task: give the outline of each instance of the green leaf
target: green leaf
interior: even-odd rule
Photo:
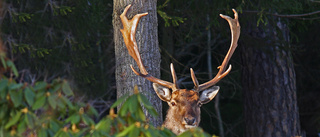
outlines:
[[[62,134],[63,133],[65,132],[61,130],[59,130],[59,131],[55,133],[53,137],[63,137]]]
[[[141,106],[139,104],[137,111],[137,116],[139,116],[139,117],[142,121],[146,121],[146,117]]]
[[[35,92],[36,96],[37,99],[43,96],[46,96],[46,94],[45,90],[40,90],[42,91]],[[34,91],[34,90],[33,89],[33,91]]]
[[[47,133],[49,137],[53,137],[57,132],[51,131],[53,130],[48,129],[47,132]]]
[[[31,128],[30,129],[34,128],[35,124],[35,119],[36,121],[37,117],[31,113],[26,113],[25,116],[25,120],[27,124],[27,127]]]
[[[18,76],[18,72],[14,64],[11,60],[7,60],[7,66],[10,67],[13,72],[13,73],[17,78]]]
[[[36,91],[46,88],[47,84],[46,82],[40,81],[41,82],[37,82],[34,87],[33,89]]]
[[[8,91],[7,88],[8,80],[7,79],[3,79],[2,81],[1,79],[0,86],[0,99],[4,100],[6,97]]]
[[[26,131],[27,128],[25,120],[21,120],[18,124],[17,128],[18,134],[21,134]]]
[[[66,106],[63,101],[63,100],[59,98],[59,100],[57,102],[57,106],[61,109],[65,109],[66,107]]]
[[[112,123],[110,118],[105,118],[101,120],[96,124],[95,129],[98,130],[103,130],[108,132],[110,130],[111,124]]]
[[[73,115],[66,120],[66,122],[71,122],[72,124],[76,124],[80,122],[80,115],[79,114],[75,114]]]
[[[171,136],[176,136],[173,132],[166,128],[163,128],[165,129],[161,130],[160,134],[162,135]]]
[[[8,107],[8,105],[4,104],[6,105],[2,105],[0,108],[1,112],[0,110],[0,125],[2,121],[3,122],[4,121],[2,120],[7,121],[8,120],[4,117],[7,115]],[[6,123],[8,122],[4,122]]]
[[[26,100],[26,101],[31,107],[34,103],[34,100],[35,96],[34,92],[28,87],[26,87],[24,91],[24,96]]]
[[[145,129],[143,132],[147,137],[162,136],[170,136],[170,135],[166,134],[160,134],[159,131],[162,133],[164,132],[161,130],[155,130],[152,128],[147,128],[149,129]],[[172,134],[171,137],[172,136],[173,136]]]
[[[5,57],[1,56],[0,56],[2,64],[2,67],[3,65],[4,69],[7,69],[7,65],[5,59]]]
[[[87,125],[93,125],[94,123],[94,121],[89,117],[85,114],[82,114],[81,117],[82,121]]]
[[[95,115],[93,116],[99,116],[99,114],[97,110],[92,106],[90,104],[89,109],[89,111],[93,114]]]
[[[56,100],[57,96],[55,95],[51,95],[49,96],[48,97],[48,101],[50,105],[53,109],[55,109],[57,105],[57,101]]]
[[[5,129],[11,128],[10,127],[18,122],[21,116],[22,112],[18,111],[12,118],[13,119],[9,119],[11,120],[5,125]]]
[[[61,96],[62,100],[67,104],[70,109],[74,109],[74,107],[70,100],[64,96]]]
[[[146,97],[147,96],[145,96],[142,94],[138,94],[138,98],[141,103],[142,103],[149,113],[153,116],[158,116],[158,113],[157,112],[149,101]]]
[[[85,137],[86,134],[88,137],[92,137],[93,136],[88,136],[88,134],[89,128],[84,128],[82,129],[78,132],[74,134],[72,134],[72,137]],[[93,130],[91,130],[90,132],[91,134]],[[97,136],[100,137],[102,136]]]
[[[129,112],[128,108],[130,103],[131,98],[129,97],[121,107],[118,113],[121,115],[119,116],[124,116]]]
[[[61,131],[59,135],[57,136],[56,134],[55,137],[71,137],[69,133],[64,131]]]
[[[126,136],[129,132],[133,130],[135,126],[133,123],[132,125],[131,125],[115,136],[117,137],[121,137]]]
[[[176,137],[192,137],[192,133],[189,132],[191,131],[188,131],[184,132],[178,136]]]
[[[111,108],[115,108],[116,107],[121,103],[128,97],[128,93],[125,94],[118,99],[117,100],[111,107]]]
[[[45,103],[46,101],[46,96],[44,95],[42,96],[40,96],[33,105],[32,108],[34,110],[41,108]]]
[[[63,93],[67,96],[69,96],[73,95],[73,93],[67,81],[64,81],[62,84],[62,89]]]
[[[158,116],[158,112],[154,109],[156,108],[150,108],[152,109],[148,109],[148,112],[153,116]]]
[[[131,129],[131,132],[130,132],[128,137],[138,137],[140,133],[140,129],[136,127],[134,127],[132,131]]]
[[[0,84],[0,92],[4,92],[4,91],[7,87],[8,83],[8,79],[1,79]]]
[[[52,89],[52,93],[54,93],[58,91],[60,89],[61,85],[60,82],[59,84],[54,84],[53,88]]]
[[[135,94],[130,97],[131,98],[129,103],[128,101],[129,105],[129,109],[130,113],[134,113],[137,108],[139,104],[138,99],[136,94]]]
[[[52,120],[49,122],[49,127],[52,131],[56,133],[60,128],[59,124],[56,122]]]
[[[43,128],[42,127],[38,133],[38,136],[41,137],[47,137],[48,135],[46,129]]]
[[[13,83],[9,85],[9,90],[15,90],[20,88],[24,85],[22,83],[16,84],[17,83]]]
[[[152,109],[150,108],[154,108],[147,98],[146,97],[145,95],[141,94],[139,94],[138,97],[139,101],[147,108]]]
[[[20,91],[9,91],[9,94],[11,98],[12,103],[13,101],[14,107],[17,107],[22,104],[23,95],[22,90],[18,90]]]

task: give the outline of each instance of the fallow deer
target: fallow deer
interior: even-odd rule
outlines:
[[[199,84],[197,79],[192,68],[190,69],[191,73],[191,77],[195,86],[193,90],[180,89],[177,83],[177,78],[172,62],[171,65],[171,72],[173,79],[173,83],[156,78],[149,74],[146,69],[142,62],[136,41],[135,36],[137,26],[141,17],[145,16],[149,13],[136,14],[130,21],[126,16],[126,14],[131,5],[128,5],[120,16],[123,25],[123,29],[120,29],[122,33],[124,40],[126,46],[131,57],[135,60],[140,70],[140,72],[134,69],[131,64],[131,68],[136,75],[143,77],[152,82],[153,82],[153,87],[156,93],[160,99],[167,102],[169,106],[165,120],[163,126],[169,129],[176,134],[179,134],[191,128],[198,126],[200,121],[200,109],[201,105],[209,102],[215,97],[219,90],[219,86],[213,86],[228,74],[231,70],[231,65],[227,68],[228,63],[237,46],[237,42],[239,38],[240,34],[240,25],[238,21],[238,16],[237,12],[233,8],[234,15],[234,19],[228,16],[220,14],[221,17],[227,20],[230,26],[232,36],[231,45],[222,63],[218,68],[219,70],[216,76],[211,80],[207,82],[200,85]]]

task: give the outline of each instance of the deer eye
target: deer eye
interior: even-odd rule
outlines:
[[[174,106],[177,104],[175,102],[171,102],[171,105]]]

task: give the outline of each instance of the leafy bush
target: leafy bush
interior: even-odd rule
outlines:
[[[79,102],[73,102],[68,99],[74,95],[66,80],[55,80],[51,83],[42,82],[38,82],[33,86],[16,82],[6,78],[1,78],[0,83],[0,136],[32,136],[37,135],[41,137],[54,136],[60,137],[85,136],[92,136],[96,137],[105,136],[128,136],[132,137],[141,136],[176,136],[170,131],[162,127],[158,128],[154,127],[148,123],[146,118],[143,112],[142,105],[146,108],[148,112],[154,116],[157,116],[157,113],[145,96],[139,93],[136,89],[134,94],[130,96],[126,95],[117,100],[113,105],[109,114],[97,123],[92,119],[99,114],[93,107],[87,104]],[[192,136],[191,133],[196,136],[209,136],[204,134],[199,135],[198,133],[202,133],[201,129],[194,129],[180,136]],[[119,111],[118,115],[114,113],[113,108],[125,101]]]
[[[66,80],[57,79],[49,83],[41,81],[35,83],[35,85],[31,85],[27,83],[17,83],[12,77],[8,78],[2,76],[0,79],[0,137],[15,136],[27,136],[31,137],[35,136],[42,137],[76,137],[80,136],[89,137],[107,137],[111,136],[120,137],[124,136],[135,137],[140,136],[144,137],[164,136],[162,137],[177,136],[169,130],[163,127],[155,127],[148,123],[148,122],[142,108],[144,106],[149,113],[154,116],[158,115],[156,111],[146,97],[138,91],[137,87],[135,87],[133,96],[125,95],[118,99],[111,107],[109,115],[108,115],[97,122],[93,120],[98,116],[98,113],[94,107],[88,104],[81,102],[76,102],[71,100],[74,95],[72,90]],[[1,63],[0,68],[5,71],[9,71],[16,76],[19,76],[13,62],[5,57],[5,54],[0,53]],[[194,128],[180,135],[182,137],[205,137],[210,135],[205,133],[199,128]],[[122,102],[124,102],[120,109],[118,114],[114,114],[114,108]]]
[[[56,135],[62,131],[68,131],[68,126],[72,131],[76,131],[75,129],[81,122],[89,126],[94,124],[94,122],[90,116],[94,116],[98,114],[94,108],[83,103],[75,103],[70,101],[69,97],[73,96],[73,93],[66,80],[55,80],[51,83],[42,82],[38,82],[33,86],[27,84],[17,83],[11,79],[3,78],[0,81],[0,128],[0,136],[8,136],[9,134],[12,136],[21,136],[37,134],[39,136],[52,136]]]

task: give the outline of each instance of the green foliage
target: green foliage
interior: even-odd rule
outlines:
[[[1,63],[0,67],[4,69],[4,71],[10,71],[17,77],[19,76],[18,71],[13,62],[7,58],[6,59],[6,54],[4,52],[0,51],[0,57]]]
[[[89,126],[94,125],[94,121],[89,117],[97,116],[97,112],[93,109],[88,109],[92,106],[81,103],[72,102],[69,98],[73,96],[71,89],[66,81],[57,79],[50,83],[42,82],[38,82],[34,85],[32,85],[17,83],[11,79],[3,77],[0,81],[1,88],[0,91],[0,128],[0,135],[9,136],[9,135],[18,136],[37,134],[40,136],[52,136],[59,133],[58,131],[66,127],[71,124],[74,125],[79,125],[81,122]]]
[[[174,26],[179,26],[179,23],[184,23],[184,21],[188,18],[184,18],[175,16],[171,16],[167,15],[167,13],[163,11],[162,12],[163,8],[164,8],[169,5],[167,4],[171,1],[170,0],[166,0],[163,4],[157,7],[157,12],[161,18],[165,21],[165,27],[169,27],[170,25],[171,24]],[[171,19],[171,23],[170,22]]]
[[[170,26],[170,21],[171,19],[171,24],[174,26],[179,26],[179,23],[185,23],[183,22],[187,19],[185,18],[178,17],[174,16],[172,16],[166,15],[168,14],[164,12],[159,9],[158,8],[157,12],[160,16],[165,22],[165,26],[168,27]]]
[[[113,36],[109,34],[112,27],[111,17],[112,9],[111,5],[112,1],[84,0],[49,1],[25,0],[6,0],[3,5],[8,7],[3,7],[3,21],[1,25],[1,35],[3,42],[8,50],[11,58],[14,58],[20,70],[27,70],[29,74],[25,74],[23,80],[30,82],[29,78],[30,74],[40,78],[45,79],[48,74],[55,77],[49,79],[50,82],[53,78],[62,77],[72,80],[73,85],[77,86],[79,91],[85,92],[96,91],[91,96],[100,96],[110,89],[111,74],[112,69],[110,69],[114,62],[111,58],[114,58],[113,49],[113,44],[110,44]]]
[[[87,137],[95,137],[110,136],[121,137],[125,136],[132,137],[142,136],[143,137],[149,137],[160,136],[167,137],[176,136],[171,131],[162,127],[160,129],[149,124],[143,111],[143,106],[153,116],[159,116],[151,104],[143,94],[140,94],[137,87],[134,88],[134,94],[130,96],[126,94],[120,98],[111,106],[109,115],[96,122],[94,120],[98,115],[98,113],[93,106],[82,102],[75,102],[70,99],[75,96],[71,88],[66,80],[57,79],[49,83],[42,81],[37,81],[34,85],[30,85],[27,83],[18,83],[10,78],[2,77],[0,80],[0,136],[28,136],[51,137],[78,137],[82,136]],[[180,135],[182,137],[209,137],[209,135],[203,132],[203,130],[199,128],[189,130],[185,133]],[[123,103],[118,115],[114,113],[114,108],[120,104]],[[5,61],[0,67],[9,66]],[[6,60],[6,56],[0,56],[1,60]],[[15,65],[12,63],[12,67],[7,67],[12,69]]]
[[[66,80],[55,80],[51,83],[41,82],[37,82],[36,85],[21,84],[3,77],[0,81],[0,135],[5,136],[28,136],[37,135],[43,137],[63,137],[68,136],[72,137],[85,136],[85,137],[94,136],[98,137],[105,136],[113,136],[118,137],[127,136],[131,137],[142,136],[150,137],[157,136],[175,136],[170,130],[163,128],[158,128],[153,126],[148,123],[142,108],[143,105],[149,113],[154,116],[158,115],[153,107],[144,95],[137,91],[131,96],[125,95],[115,102],[110,111],[110,114],[105,117],[97,123],[92,119],[98,115],[97,111],[90,105],[80,102],[74,102],[69,99],[74,95]],[[195,128],[179,136],[184,137],[209,137],[209,135],[203,132],[203,130],[199,128]],[[124,102],[117,116],[113,111],[116,106],[123,102]]]

